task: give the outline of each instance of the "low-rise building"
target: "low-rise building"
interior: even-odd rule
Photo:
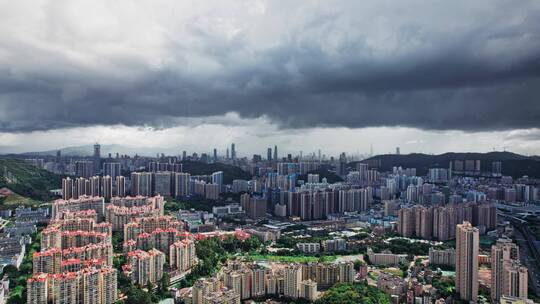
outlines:
[[[374,253],[372,249],[368,247],[367,252],[367,254],[370,262],[375,265],[381,265],[385,266],[394,265],[398,265],[405,262],[406,260],[407,255],[405,254],[392,254],[391,252],[387,251],[380,253]]]
[[[296,246],[298,250],[304,253],[309,253],[311,254],[320,252],[320,244],[318,243],[297,243]]]

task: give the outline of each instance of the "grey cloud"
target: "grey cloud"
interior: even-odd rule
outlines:
[[[191,48],[173,38],[167,43],[165,51],[169,60],[158,68],[151,68],[131,58],[116,63],[121,66],[120,72],[109,66],[81,66],[62,56],[24,43],[10,44],[10,39],[0,40],[0,54],[7,53],[16,60],[0,60],[0,132],[23,132],[81,126],[124,124],[130,126],[166,127],[187,121],[204,123],[204,118],[234,112],[247,118],[268,117],[282,128],[337,127],[405,126],[425,129],[478,131],[540,127],[540,9],[532,1],[516,3],[497,1],[491,3],[495,8],[483,11],[485,22],[464,21],[465,26],[449,25],[447,31],[439,21],[437,30],[429,28],[430,21],[418,24],[390,20],[390,39],[395,46],[383,47],[374,46],[370,33],[361,32],[355,20],[354,3],[338,2],[341,9],[326,12],[324,8],[286,28],[280,41],[271,47],[260,49],[253,46],[248,33],[241,33],[236,38],[228,40],[195,25],[186,27],[195,46]],[[199,73],[186,67],[201,58],[212,63],[206,72],[204,64]],[[465,1],[455,14],[469,10]],[[504,24],[505,13],[514,21]],[[425,12],[417,12],[419,18],[431,12]],[[23,57],[16,54],[22,46]],[[428,17],[436,20],[438,12]]]

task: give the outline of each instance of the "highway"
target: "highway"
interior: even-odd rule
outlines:
[[[503,216],[511,222],[515,229],[515,239],[520,248],[520,258],[522,262],[528,269],[529,278],[528,283],[529,287],[538,295],[540,295],[540,249],[538,246],[538,242],[527,225],[526,221],[522,220],[511,215],[499,213],[499,215]]]
[[[4,231],[3,230],[7,225],[8,223],[9,225],[10,221],[5,219],[0,219],[0,231]]]

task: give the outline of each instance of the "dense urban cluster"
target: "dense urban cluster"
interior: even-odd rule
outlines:
[[[1,211],[2,218],[15,219],[3,228],[0,250],[6,276],[0,285],[0,294],[11,303],[148,303],[171,297],[182,304],[239,303],[249,300],[283,303],[291,302],[344,303],[343,292],[358,301],[378,303],[413,303],[417,304],[466,302],[487,303],[530,303],[539,296],[538,245],[536,239],[539,212],[539,181],[526,176],[515,178],[502,174],[502,162],[494,161],[487,167],[476,159],[451,160],[445,167],[407,168],[396,166],[384,171],[380,158],[352,158],[343,153],[336,158],[315,154],[280,157],[277,148],[268,148],[266,156],[239,157],[233,143],[222,156],[218,152],[178,156],[136,157],[121,155],[102,157],[99,144],[95,146],[93,157],[66,157],[59,154],[42,159],[26,159],[33,165],[64,176],[60,189],[51,191],[60,197],[38,208],[18,207],[13,215],[9,209]]]

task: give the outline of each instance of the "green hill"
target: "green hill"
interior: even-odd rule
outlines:
[[[52,198],[49,190],[61,188],[61,183],[62,177],[29,164],[22,160],[16,159],[0,159],[0,188],[6,187],[10,189],[20,196],[27,197],[36,200],[48,200]]]
[[[218,171],[223,171],[224,179],[224,184],[231,184],[234,179],[242,179],[247,180],[251,179],[251,175],[248,172],[244,171],[238,167],[221,163],[217,163],[209,164],[200,162],[190,161],[182,161],[183,171],[191,174],[192,175],[208,175]]]
[[[308,172],[308,174],[319,174],[319,178],[321,182],[323,178],[326,178],[328,183],[334,183],[343,181],[343,179],[339,176],[332,172],[326,169],[318,169],[320,170],[316,170]],[[305,175],[299,175],[298,178],[299,180],[303,180],[307,182],[307,174],[303,174]]]
[[[534,178],[540,178],[540,160],[536,157],[529,157],[509,152],[470,153],[455,153],[451,152],[438,155],[421,154],[417,153],[404,155],[388,154],[375,156],[362,161],[364,163],[368,163],[370,167],[377,168],[382,171],[391,171],[394,166],[400,166],[404,168],[416,168],[419,175],[423,175],[427,174],[429,168],[441,167],[442,168],[448,168],[451,161],[458,160],[481,160],[481,172],[491,172],[492,161],[502,161],[502,174],[511,176],[515,178],[527,175]],[[355,168],[357,162],[352,162],[347,165],[351,168]]]

